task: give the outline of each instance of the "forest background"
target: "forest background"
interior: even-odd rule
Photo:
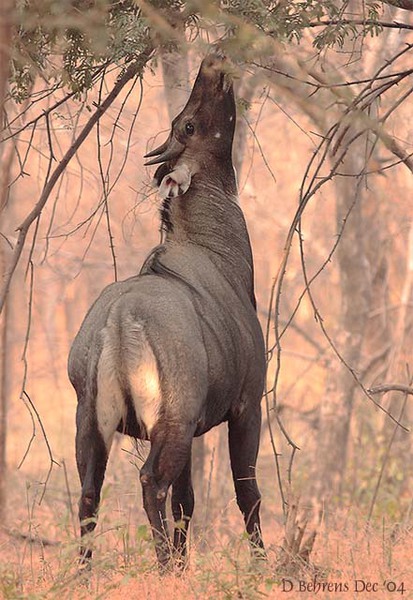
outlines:
[[[194,443],[195,510],[190,568],[182,579],[168,575],[171,597],[285,597],[283,577],[319,578],[338,586],[335,598],[354,590],[354,581],[377,582],[374,598],[387,597],[393,585],[397,594],[413,598],[412,535],[412,338],[413,316],[412,98],[412,2],[307,1],[177,1],[40,0],[36,2],[4,0],[0,8],[0,107],[3,120],[0,173],[0,309],[0,509],[3,526],[0,535],[0,593],[4,597],[121,597],[125,594],[165,597],[165,584],[158,577],[138,484],[141,457],[131,440],[119,437],[111,454],[97,535],[95,569],[88,589],[79,588],[76,573],[78,479],[74,462],[75,396],[65,372],[68,349],[88,307],[107,283],[135,274],[149,251],[159,240],[159,201],[151,185],[152,170],[143,166],[143,155],[165,139],[172,119],[184,105],[202,57],[216,44],[231,58],[235,66],[238,119],[234,151],[241,205],[246,215],[254,251],[259,314],[267,342],[268,372],[258,476],[263,497],[262,518],[269,559],[262,572],[252,571],[231,483],[224,425]]]

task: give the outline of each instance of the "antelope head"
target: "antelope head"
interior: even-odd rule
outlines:
[[[202,62],[189,99],[181,113],[173,120],[169,138],[160,146],[147,154],[144,158],[150,158],[146,165],[160,164],[154,175],[155,184],[159,187],[161,198],[173,197],[186,193],[190,186],[192,178],[198,174],[214,173],[214,169],[230,168],[233,173],[231,156],[236,117],[233,87],[227,59],[214,55],[209,55]]]

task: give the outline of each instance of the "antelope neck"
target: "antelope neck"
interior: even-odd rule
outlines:
[[[167,200],[162,211],[163,224],[166,231],[166,237],[165,241],[166,249],[172,244],[194,244],[203,249],[208,255],[211,261],[224,273],[227,278],[242,284],[251,293],[253,285],[252,253],[244,216],[238,202],[235,183],[229,180],[230,191],[226,190],[215,182],[194,182],[186,194]]]

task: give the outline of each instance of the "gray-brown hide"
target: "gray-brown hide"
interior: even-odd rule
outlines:
[[[159,563],[165,567],[171,558],[164,507],[168,490],[172,484],[172,510],[175,521],[174,550],[179,564],[184,565],[187,529],[194,505],[191,477],[191,440],[224,421],[228,422],[231,465],[237,498],[255,554],[263,554],[259,517],[260,496],[255,477],[261,418],[260,404],[265,372],[264,342],[255,310],[252,254],[244,216],[239,205],[231,154],[236,115],[232,85],[225,60],[211,55],[203,61],[187,105],[174,121],[168,141],[147,156],[153,159],[146,164],[160,164],[154,176],[164,199],[161,213],[165,241],[151,252],[139,274],[125,281],[108,286],[90,309],[73,344],[69,358],[69,377],[78,395],[76,454],[82,488],[79,513],[83,541],[81,551],[82,562],[90,560],[91,550],[84,535],[94,530],[108,455],[115,431],[152,442],[150,452],[140,474],[144,505],[153,531]]]

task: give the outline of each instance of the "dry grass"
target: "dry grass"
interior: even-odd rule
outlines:
[[[314,568],[298,575],[304,583],[294,580],[294,589],[288,593],[290,585],[277,570],[277,556],[284,537],[272,456],[264,434],[258,467],[258,477],[263,496],[262,515],[263,533],[268,552],[268,563],[256,570],[252,568],[240,514],[235,501],[227,457],[217,450],[212,468],[208,503],[204,504],[197,498],[194,532],[192,536],[189,567],[183,576],[172,574],[161,578],[158,574],[146,517],[143,510],[137,470],[140,461],[127,452],[130,446],[124,437],[112,450],[103,491],[103,500],[95,542],[96,547],[93,572],[87,586],[77,577],[77,506],[79,483],[74,463],[72,414],[73,400],[67,402],[68,409],[59,413],[60,417],[52,422],[52,414],[45,409],[44,414],[51,419],[49,429],[59,462],[65,457],[66,478],[63,467],[54,469],[41,504],[39,502],[44,486],[38,482],[44,479],[47,469],[47,456],[39,435],[21,471],[9,470],[7,518],[3,521],[10,533],[0,532],[0,598],[60,599],[107,598],[113,600],[127,598],[157,599],[274,598],[338,598],[413,598],[413,537],[408,518],[401,524],[381,506],[381,516],[369,528],[366,523],[367,505],[357,507],[354,501],[349,502],[347,509],[327,513],[318,533],[311,558]],[[9,455],[17,461],[23,451],[17,435],[12,435]],[[326,591],[311,589],[315,575],[320,584],[325,583]],[[367,584],[377,584],[377,591],[367,592]],[[296,472],[296,479],[300,480],[301,466]],[[17,532],[35,540],[18,537]],[[216,436],[212,442],[220,443]]]
[[[15,536],[17,531],[0,533],[0,597],[5,599],[36,598],[109,598],[113,600],[128,598],[162,599],[223,598],[366,598],[383,599],[391,597],[413,598],[412,531],[387,525],[367,527],[364,518],[354,509],[332,513],[320,528],[312,556],[313,568],[293,579],[277,572],[277,555],[283,532],[282,527],[276,520],[263,522],[268,552],[268,563],[255,567],[251,565],[248,546],[234,502],[229,504],[191,544],[190,564],[183,576],[173,573],[162,577],[158,575],[149,532],[141,513],[137,516],[138,526],[131,520],[131,513],[119,504],[113,489],[107,492],[98,528],[93,572],[87,582],[77,575],[77,541],[74,534],[69,509],[58,522],[45,506],[38,507],[18,520],[19,508],[12,516],[20,532],[30,533],[35,542]],[[58,545],[47,545],[50,540],[59,540]]]

